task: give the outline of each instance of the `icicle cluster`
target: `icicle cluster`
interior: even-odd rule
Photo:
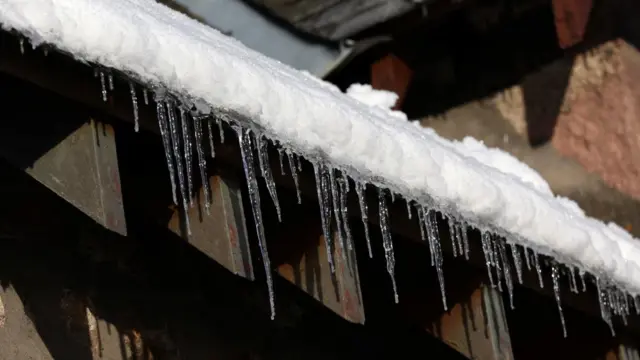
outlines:
[[[174,202],[186,213],[194,204],[194,181],[192,173],[194,147],[202,185],[206,212],[210,212],[210,190],[207,173],[207,153],[205,145],[208,139],[210,157],[215,157],[213,121],[218,126],[220,143],[225,141],[221,117],[204,114],[171,96],[161,89],[155,89],[156,114],[164,149]],[[335,272],[334,250],[339,246],[343,256],[354,247],[349,218],[348,197],[353,181],[369,257],[374,257],[370,236],[366,182],[352,180],[345,173],[333,168],[323,161],[317,159],[312,162],[315,178],[321,225],[331,271]],[[283,220],[270,161],[268,142],[264,135],[239,124],[232,119],[224,119],[231,124],[238,137],[256,231],[266,274],[271,316],[275,316],[274,290],[264,228],[258,184],[258,174],[264,180],[279,220]],[[501,291],[507,289],[511,308],[514,308],[514,278],[522,285],[524,268],[537,273],[540,288],[544,288],[544,274],[540,257],[537,252],[495,235],[491,231],[482,230],[480,236],[489,285]],[[435,209],[405,198],[408,218],[412,219],[415,211],[422,239],[429,247],[431,266],[435,268],[440,287],[443,305],[446,311],[447,305],[443,266],[443,253],[438,224],[438,214]],[[602,279],[593,276],[602,317],[614,335],[613,318],[618,315],[625,324],[633,311],[640,316],[640,297],[630,295]],[[387,191],[392,203],[396,200],[394,192],[378,188],[377,193],[380,229],[387,268],[395,301],[399,301],[395,277],[395,259],[387,198]],[[585,272],[553,262],[550,265],[552,282],[564,336],[567,332],[561,300],[561,276],[566,274],[570,291],[577,294],[588,290]],[[466,221],[443,213],[448,224],[452,256],[470,259],[469,225]],[[288,161],[288,170],[295,186],[298,203],[302,202],[298,175],[302,172],[301,158],[290,149],[279,146],[277,148],[281,175],[286,175],[284,160]],[[114,90],[113,72],[97,67],[94,74],[99,80],[103,102],[108,100],[108,92]],[[139,131],[139,104],[135,82],[128,81],[135,124],[135,131]],[[148,89],[142,87],[143,104],[149,105]],[[20,50],[24,54],[24,39],[20,39]],[[186,227],[190,234],[189,217],[185,216]]]

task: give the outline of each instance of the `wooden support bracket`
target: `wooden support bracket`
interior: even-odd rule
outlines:
[[[552,0],[557,35],[560,47],[565,49],[580,43],[584,38],[593,5],[593,0]]]
[[[202,186],[199,191],[197,205],[189,209],[187,213],[190,225],[191,235],[188,234],[182,212],[175,209],[169,223],[169,228],[175,233],[188,240],[190,244],[197,248],[235,274],[245,278],[253,280],[254,276],[249,245],[241,191],[238,181],[230,175],[221,176],[217,175],[210,178],[211,190],[211,205],[210,214],[207,214],[204,206],[205,202]]]

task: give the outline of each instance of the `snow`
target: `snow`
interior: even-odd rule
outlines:
[[[74,55],[77,59],[120,70],[143,83],[163,87],[186,97],[197,99],[227,113],[247,128],[253,129],[307,159],[340,169],[356,180],[369,182],[423,205],[434,204],[445,213],[452,214],[483,230],[491,230],[525,246],[591,273],[605,281],[611,282],[632,294],[640,294],[640,242],[623,230],[587,217],[570,201],[554,197],[539,175],[503,153],[485,149],[481,143],[468,139],[458,142],[448,142],[430,131],[419,128],[379,106],[370,106],[342,93],[334,86],[260,55],[218,32],[152,1],[132,0],[0,0],[0,22],[5,30],[17,30],[36,44],[47,43]]]

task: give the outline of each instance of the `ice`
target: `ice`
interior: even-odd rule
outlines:
[[[207,120],[203,117],[199,117],[195,116],[193,118],[195,143],[201,180],[203,191],[205,209],[207,214],[210,214],[211,200],[209,189],[209,183],[207,173],[207,165],[203,141],[204,136],[202,122]]]
[[[353,241],[348,214],[348,194],[350,190],[348,178],[343,176],[337,179],[339,190],[340,208],[342,213],[342,217],[343,225],[346,237],[347,249],[352,252],[353,248]],[[343,248],[343,253],[345,252]]]
[[[579,292],[575,275],[574,268],[570,267],[568,267],[569,274],[570,290],[575,293],[579,293]]]
[[[149,105],[148,90],[145,88],[143,88],[143,97],[144,103],[145,105]]]
[[[605,286],[602,282],[600,278],[596,278],[596,287],[598,295],[599,302],[601,314],[602,318],[609,327],[613,337],[615,335],[615,331],[613,326],[612,315],[610,309],[610,304],[606,290]]]
[[[461,232],[464,248],[465,259],[469,261],[469,256],[470,250],[468,236],[468,227],[466,222],[462,222],[460,230]]]
[[[363,182],[356,181],[356,193],[358,197],[361,217],[361,220],[363,225],[369,258],[373,258],[371,243],[369,232],[368,219],[368,207],[366,201],[365,194],[366,186]]]
[[[408,219],[411,220],[412,218],[412,208],[411,201],[408,199],[406,199],[406,204]]]
[[[242,156],[244,170],[248,188],[249,198],[255,223],[259,246],[263,260],[267,283],[271,313],[271,319],[275,320],[275,297],[270,260],[268,252],[263,222],[260,200],[260,194],[255,169],[255,165],[251,135],[250,131],[238,127],[234,129],[237,132]]]
[[[131,80],[129,83],[132,106],[134,118],[134,128],[135,132],[139,132],[139,121],[138,102],[134,83]]]
[[[336,224],[336,232],[338,236],[339,243],[343,250],[346,249],[342,223],[342,213],[339,206],[339,188],[336,180],[335,169],[329,169],[329,184],[331,193],[332,207],[334,215],[334,219]],[[343,259],[346,259],[346,255],[345,251],[341,251]]]
[[[502,264],[503,277],[508,291],[510,302],[511,309],[514,309],[513,290],[514,290],[513,281],[511,273],[511,269],[506,250],[506,246],[505,241],[500,239],[496,239],[496,245],[498,249],[500,257],[500,261]]]
[[[328,179],[328,170],[324,164],[319,162],[314,165],[314,170],[316,186],[318,198],[318,203],[320,208],[321,222],[322,228],[329,265],[332,273],[335,272],[332,249],[333,249],[333,243],[330,228],[331,206]]]
[[[185,162],[188,188],[187,189],[189,204],[192,208],[194,207],[193,198],[193,187],[194,189],[192,171],[193,167],[192,160],[192,148],[191,133],[190,129],[189,124],[186,117],[186,111],[182,105],[179,109],[180,118],[181,126],[182,124],[183,147]]]
[[[528,248],[527,247],[523,247],[525,261],[527,269],[527,270],[531,271],[532,267],[531,269],[530,253]]]
[[[273,176],[269,159],[267,142],[262,135],[256,134],[254,132],[256,148],[258,152],[258,156],[259,164],[262,176],[267,186],[267,188],[276,209],[277,216],[279,221],[282,222],[282,216],[275,183]]]
[[[285,174],[284,165],[284,157],[285,149],[280,147],[276,150],[278,151],[279,159],[279,163],[280,167],[281,175],[287,175]]]
[[[456,241],[457,237],[456,236],[457,234],[454,221],[450,216],[447,220],[448,221],[449,231],[449,237],[450,237],[453,254],[454,258],[458,256],[458,249]]]
[[[107,102],[107,91],[106,84],[105,75],[103,71],[100,71],[100,78],[101,90],[102,98],[103,102]]]
[[[19,41],[20,49],[21,54],[24,55],[25,51],[24,44],[25,39],[21,37]]]
[[[512,243],[508,245],[511,247],[511,252],[515,269],[516,269],[516,272],[519,284],[522,284],[523,282],[522,262],[519,249],[518,249],[517,245],[516,245]]]
[[[493,236],[489,234],[490,241],[491,255],[492,263],[496,270],[496,277],[498,290],[501,292],[503,291],[502,284],[503,275],[504,275],[502,267],[500,263],[498,244],[498,240]]]
[[[493,264],[492,257],[491,241],[489,237],[489,233],[485,232],[482,232],[481,237],[481,243],[484,256],[485,260],[485,264],[487,271],[488,276],[491,286],[491,287],[495,288],[495,282],[493,278],[492,272],[492,268]]]
[[[298,204],[301,204],[302,200],[301,195],[299,183],[298,172],[299,171],[297,163],[297,156],[291,152],[286,152],[288,160],[290,170],[292,178],[293,178],[297,196]]]
[[[178,178],[178,184],[182,201],[182,209],[184,212],[185,223],[188,235],[191,235],[190,223],[188,213],[188,202],[186,182],[185,179],[183,159],[181,155],[180,146],[180,139],[181,135],[179,126],[174,109],[174,105],[172,100],[168,100],[164,102],[166,107],[169,123],[173,155],[176,163]]]
[[[212,158],[215,158],[215,147],[213,137],[212,121],[207,121],[208,138],[209,142],[210,154]]]
[[[433,265],[435,266],[439,283],[444,310],[448,310],[443,269],[443,259],[440,238],[437,223],[437,214],[435,210],[431,210],[425,213],[425,226],[428,240],[431,245],[431,249],[434,262]]]
[[[536,271],[538,276],[540,288],[544,288],[544,285],[542,272],[541,267],[539,261],[539,256],[534,250],[533,252],[533,260]]]
[[[561,321],[562,328],[564,337],[567,338],[567,332],[566,325],[563,312],[560,296],[560,291],[559,280],[560,276],[559,273],[558,264],[554,262],[552,265],[552,276],[554,293]]]
[[[110,91],[114,91],[114,78],[112,73],[109,73],[108,76],[108,81],[109,89]]]
[[[381,234],[382,232],[383,246],[385,255],[387,271],[391,279],[395,302],[398,303],[399,299],[395,277],[395,258],[389,222],[389,215],[384,190],[378,189],[378,200]]]
[[[218,117],[216,120],[219,130],[220,142],[223,143],[225,142],[224,131],[223,125],[221,120]]]
[[[169,175],[171,184],[173,199],[174,204],[178,204],[177,198],[177,194],[174,163],[173,158],[172,151],[171,138],[169,132],[169,127],[167,122],[165,109],[162,101],[156,98],[156,109],[158,122],[166,158]]]
[[[585,277],[585,273],[581,271],[580,274],[580,279],[582,288],[582,292],[586,292],[587,289],[586,284]]]

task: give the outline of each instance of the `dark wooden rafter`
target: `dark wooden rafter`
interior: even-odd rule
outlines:
[[[374,89],[392,91],[398,95],[398,99],[393,109],[397,110],[401,109],[409,87],[413,73],[410,67],[400,58],[393,54],[388,54],[375,62],[371,67],[371,84]]]
[[[555,21],[556,30],[560,47],[564,49],[571,47],[580,43],[584,38],[590,18],[591,11],[593,6],[593,0],[553,0],[552,4]]]

